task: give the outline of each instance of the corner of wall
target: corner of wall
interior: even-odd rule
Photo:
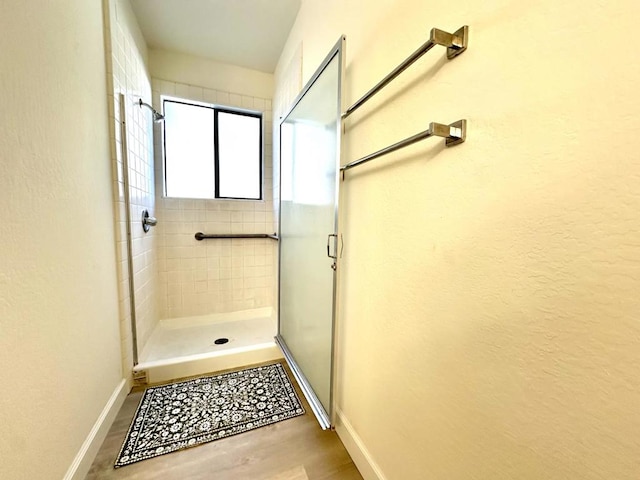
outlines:
[[[210,59],[184,54],[155,49],[150,49],[149,54],[149,69],[152,77],[162,80],[208,89],[228,92],[233,94],[272,99],[274,91],[274,74],[214,61]]]
[[[124,378],[114,390],[112,394],[85,440],[71,465],[62,480],[81,480],[85,478],[97,453],[126,398],[130,387]]]
[[[363,442],[351,424],[340,409],[336,407],[336,419],[335,430],[362,476],[364,480],[387,480],[387,478],[382,472]]]

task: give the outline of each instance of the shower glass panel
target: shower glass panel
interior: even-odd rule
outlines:
[[[280,125],[281,170],[280,221],[280,269],[279,334],[277,339],[313,410],[324,429],[331,425],[333,353],[336,260],[327,255],[336,256],[336,240],[340,152],[341,82],[344,38],[342,38],[314,75]]]

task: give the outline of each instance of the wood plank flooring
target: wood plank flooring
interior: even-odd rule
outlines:
[[[198,446],[114,469],[113,465],[142,395],[142,391],[133,392],[129,394],[94,461],[86,480],[145,480],[150,479],[179,480],[363,480],[335,432],[331,431],[322,431],[297,385],[295,387],[306,411],[304,415],[251,431]],[[288,373],[294,384],[293,377],[285,364]]]

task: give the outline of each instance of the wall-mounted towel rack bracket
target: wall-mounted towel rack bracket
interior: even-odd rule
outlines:
[[[436,136],[445,138],[445,147],[453,146],[462,143],[466,140],[466,120],[462,119],[447,125],[434,122],[431,122],[428,129],[387,147],[344,165],[340,168],[343,181],[345,171],[407,146],[430,137]]]
[[[466,140],[466,121],[464,118],[463,120],[459,120],[448,125],[439,124],[434,122],[430,123],[430,130],[432,130],[434,136],[445,137],[445,146],[450,147],[462,143]]]
[[[431,29],[430,40],[434,43],[447,47],[447,58],[452,59],[464,52],[467,48],[468,40],[468,26],[463,26],[451,35],[449,33],[436,28]]]

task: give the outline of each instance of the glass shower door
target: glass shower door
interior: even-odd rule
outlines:
[[[340,150],[341,82],[344,38],[343,37],[318,69],[280,125],[281,170],[280,209],[280,248],[279,331],[277,339],[294,374],[322,427],[329,428],[331,424],[333,367],[333,338],[335,307],[335,280],[337,256],[337,220]]]

